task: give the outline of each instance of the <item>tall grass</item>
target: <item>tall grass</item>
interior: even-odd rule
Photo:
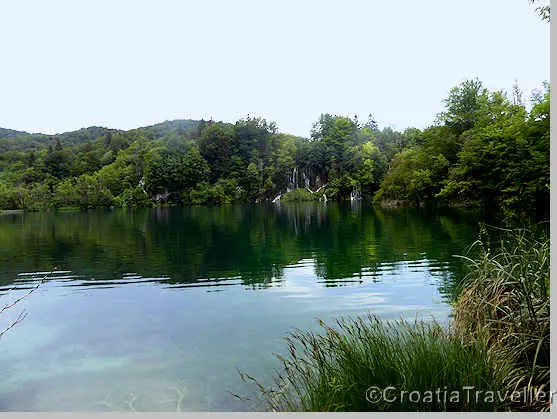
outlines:
[[[513,368],[510,374],[510,389],[518,389],[529,392],[535,390],[549,391],[550,347],[550,246],[549,239],[545,233],[534,233],[530,230],[500,230],[498,242],[492,247],[485,227],[471,249],[477,253],[473,258],[466,257],[469,263],[469,271],[462,283],[460,292],[454,308],[454,331],[463,339],[485,341],[490,351],[499,355]],[[539,410],[548,406],[535,404],[520,406],[527,409]]]
[[[344,318],[338,319],[336,329],[321,322],[323,333],[298,330],[287,337],[289,357],[278,356],[282,364],[281,371],[275,371],[274,386],[267,388],[259,386],[268,408],[278,411],[476,411],[503,409],[503,404],[486,402],[482,399],[468,398],[462,391],[467,385],[481,391],[504,389],[508,372],[503,364],[495,362],[485,347],[476,342],[466,342],[452,337],[439,324],[420,321],[410,323],[405,321],[385,322],[370,314],[366,317]],[[365,396],[369,386],[376,386],[380,389],[390,388],[385,399],[372,402]],[[459,400],[451,399],[451,391],[460,391]],[[419,399],[408,394],[412,391],[420,392]],[[431,392],[430,400],[427,392]]]

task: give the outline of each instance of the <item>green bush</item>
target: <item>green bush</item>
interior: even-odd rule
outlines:
[[[322,193],[312,193],[305,189],[299,188],[286,193],[282,196],[281,200],[285,202],[293,202],[314,201],[319,201],[323,197]]]
[[[14,188],[10,188],[3,184],[0,184],[0,210],[6,210],[21,209],[22,207],[20,197],[17,190]]]
[[[325,189],[328,199],[341,200],[349,199],[354,186],[357,186],[357,182],[348,175],[346,174],[340,177],[331,177],[329,180]]]
[[[82,209],[87,209],[113,206],[117,203],[110,191],[103,184],[99,177],[94,175],[83,175],[78,177],[71,177],[64,180],[57,184],[54,195],[53,204],[56,208],[67,207],[78,207]]]
[[[136,188],[129,188],[124,191],[117,199],[118,206],[127,208],[131,208],[152,207],[153,203],[144,190],[139,186],[134,187]]]
[[[187,204],[199,205],[200,204],[225,204],[230,203],[239,198],[240,191],[236,182],[232,180],[226,180],[220,179],[212,186],[206,182],[198,183],[195,189],[193,189],[183,194],[183,202]]]

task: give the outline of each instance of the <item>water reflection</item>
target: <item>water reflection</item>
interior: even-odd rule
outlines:
[[[437,215],[414,209],[381,210],[370,208],[359,202],[344,206],[329,203],[305,205],[196,207],[179,209],[166,208],[138,211],[98,211],[83,213],[12,214],[0,217],[0,240],[1,286],[22,285],[26,279],[32,280],[56,266],[56,281],[68,280],[67,286],[117,286],[139,282],[158,282],[186,287],[216,287],[240,285],[257,289],[283,285],[284,269],[304,263],[313,265],[317,284],[330,287],[379,281],[384,274],[399,270],[398,262],[405,261],[413,272],[423,271],[438,278],[442,287],[450,294],[452,279],[460,264],[451,255],[461,252],[466,244],[472,241],[475,231],[474,218],[463,221],[459,214]]]
[[[446,319],[461,261],[451,256],[460,253],[476,236],[475,218],[456,213],[437,214],[417,209],[380,210],[363,205],[307,204],[303,205],[164,208],[136,211],[93,211],[85,213],[31,213],[0,216],[0,297],[14,300],[47,274],[49,278],[21,305],[30,315],[0,343],[0,410],[248,410],[253,407],[234,399],[229,391],[242,392],[242,383],[236,370],[248,371],[265,382],[276,365],[272,353],[284,350],[283,336],[292,328],[316,328],[315,317],[331,322],[336,316],[372,312],[386,318],[430,316]]]

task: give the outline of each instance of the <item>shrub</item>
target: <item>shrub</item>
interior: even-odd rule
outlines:
[[[286,193],[282,196],[281,200],[285,202],[294,202],[313,201],[317,201],[322,199],[322,193],[312,193],[305,189],[299,188]]]
[[[182,199],[184,203],[197,205],[200,204],[226,204],[234,201],[238,193],[238,187],[235,181],[219,179],[213,186],[206,182],[198,183],[196,189],[192,189],[192,190],[183,194]]]
[[[123,193],[119,196],[117,200],[119,206],[127,208],[148,207],[152,207],[153,203],[144,190],[139,186],[133,188],[129,188],[125,189]]]

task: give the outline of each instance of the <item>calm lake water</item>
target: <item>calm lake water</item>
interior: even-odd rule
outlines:
[[[457,213],[433,213],[420,209],[378,209],[363,205],[312,204],[269,206],[231,206],[51,213],[8,214],[0,216],[0,307],[22,295],[50,270],[55,271],[36,291],[0,317],[0,330],[25,309],[28,316],[0,339],[0,410],[104,411],[109,410],[252,410],[260,407],[233,397],[230,392],[249,394],[255,387],[242,382],[238,369],[270,384],[272,369],[280,366],[273,353],[286,354],[286,343],[282,338],[295,328],[319,330],[316,317],[330,323],[339,315],[374,313],[386,319],[426,317],[446,322],[450,313],[450,303],[462,266],[458,258],[475,239],[478,227],[476,218]]]

